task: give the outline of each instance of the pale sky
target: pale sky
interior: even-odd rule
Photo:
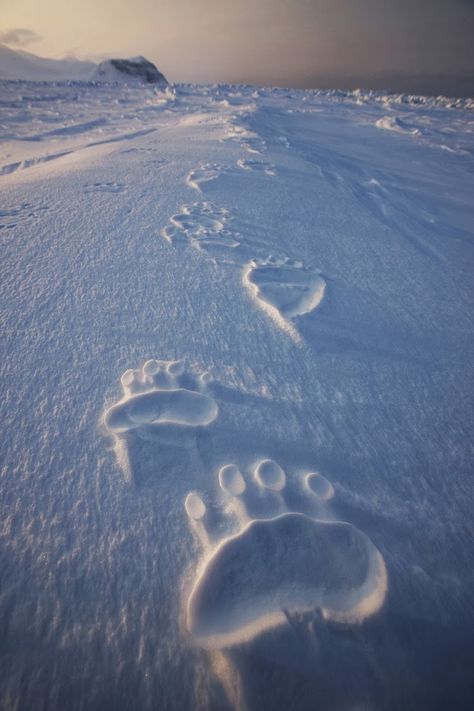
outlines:
[[[71,54],[87,58],[145,55],[172,81],[234,81],[299,86],[319,86],[325,78],[329,83],[351,76],[368,76],[375,73],[442,74],[474,74],[474,0],[0,0],[0,41],[42,56],[60,57]]]

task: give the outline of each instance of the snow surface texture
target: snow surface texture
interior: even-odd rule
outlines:
[[[472,521],[473,163],[473,101],[353,92],[306,92],[236,86],[170,87],[2,82],[1,89],[0,199],[2,352],[1,367],[2,444],[0,541],[2,641],[0,707],[23,709],[263,709],[471,709],[473,549]]]

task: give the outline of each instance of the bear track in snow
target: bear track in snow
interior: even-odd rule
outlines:
[[[242,280],[244,285],[251,293],[261,307],[274,321],[281,328],[289,333],[295,341],[299,341],[300,337],[296,329],[289,319],[307,314],[319,306],[324,297],[326,287],[326,283],[319,271],[305,267],[302,262],[296,261],[286,258],[276,258],[270,255],[266,260],[254,259],[249,262],[244,269]]]
[[[205,393],[205,374],[201,375],[200,382],[196,390],[181,386],[180,380],[184,373],[183,361],[171,361],[147,360],[141,369],[135,370],[129,369],[121,377],[123,392],[123,398],[107,410],[104,416],[104,422],[109,431],[115,435],[122,434],[139,427],[171,424],[187,427],[197,427],[209,425],[218,415],[218,407],[216,401]]]
[[[379,551],[365,534],[349,523],[324,519],[326,503],[334,494],[333,485],[316,471],[306,474],[302,481],[304,495],[319,513],[317,517],[285,508],[283,498],[287,477],[281,466],[272,460],[266,459],[257,463],[253,472],[253,482],[247,482],[236,464],[225,464],[218,472],[224,515],[238,514],[238,524],[232,519],[234,531],[226,537],[212,531],[212,517],[208,517],[205,503],[197,492],[190,492],[185,501],[185,508],[191,525],[203,548],[203,555],[186,606],[186,626],[198,644],[206,648],[224,648],[247,641],[267,630],[285,623],[289,612],[302,614],[317,611],[326,619],[349,624],[359,623],[379,610],[384,602],[387,589],[387,575],[384,561]],[[260,492],[262,518],[249,518],[245,503],[250,486]],[[281,500],[278,514],[269,516],[268,501],[274,513],[275,498]]]

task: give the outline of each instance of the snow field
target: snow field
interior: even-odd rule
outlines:
[[[173,92],[106,87],[8,84],[3,97],[0,230],[3,246],[1,293],[5,339],[1,363],[3,442],[0,610],[6,623],[1,700],[24,708],[156,708],[157,698],[164,708],[290,707],[296,697],[305,709],[318,698],[324,708],[404,708],[433,708],[442,693],[449,708],[466,693],[472,548],[469,537],[472,404],[466,386],[472,379],[472,120],[466,103],[450,107],[445,101],[230,87],[179,87]],[[389,115],[399,130],[389,130],[377,123]]]

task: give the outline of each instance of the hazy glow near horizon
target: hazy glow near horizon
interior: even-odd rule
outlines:
[[[470,73],[474,67],[474,0],[358,0],[250,0],[134,0],[85,0],[69,2],[62,0],[0,0],[0,40],[44,56],[75,55],[84,58],[97,58],[143,54],[154,62],[173,81],[240,81],[302,85],[310,85],[313,78],[389,71],[443,73]],[[16,38],[10,30],[30,30]]]

